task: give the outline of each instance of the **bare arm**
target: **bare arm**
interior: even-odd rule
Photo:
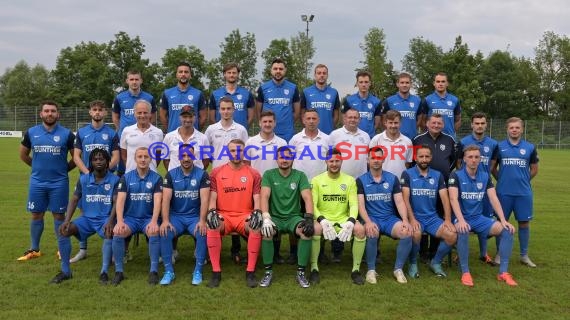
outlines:
[[[262,186],[261,188],[260,199],[261,201],[260,206],[260,210],[265,213],[265,212],[269,212],[269,200],[271,193],[271,189],[270,187]]]
[[[89,169],[87,167],[83,162],[81,155],[82,155],[82,150],[77,148],[74,148],[73,157],[73,159],[76,165],[80,172],[87,174],[89,173]]]
[[[159,113],[160,121],[163,126],[165,132],[167,132],[168,128],[168,114],[166,109],[160,108],[159,109]]]
[[[538,163],[533,163],[535,164],[530,164],[530,175],[531,179],[535,177],[537,175],[538,171]]]
[[[119,130],[120,118],[120,114],[113,111],[112,114],[112,121],[115,127],[116,132],[117,131]]]
[[[32,150],[22,145],[20,145],[20,159],[26,164],[31,167],[32,165],[32,159],[30,156],[30,151]]]
[[[111,154],[111,159],[109,164],[109,168],[114,168],[118,165],[120,158],[120,150],[113,150]]]

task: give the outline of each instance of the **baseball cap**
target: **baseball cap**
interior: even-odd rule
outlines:
[[[195,114],[193,107],[192,107],[189,105],[184,105],[186,106],[182,107],[180,114],[183,115],[189,115],[194,116]]]

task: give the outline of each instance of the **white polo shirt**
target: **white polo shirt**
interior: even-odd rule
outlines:
[[[313,138],[308,137],[305,133],[305,129],[294,135],[288,145],[295,146],[295,159],[293,163],[293,168],[301,171],[305,173],[309,181],[314,177],[326,171],[326,166],[325,159],[330,146],[329,136],[321,131],[319,129],[317,136]]]
[[[277,168],[277,149],[288,144],[288,143],[283,139],[275,135],[270,139],[266,140],[262,138],[260,134],[249,138],[246,143],[246,152],[247,156],[246,160],[250,161],[253,168],[259,171],[260,175],[263,176],[264,172],[270,169]]]
[[[344,159],[342,164],[341,171],[356,178],[367,172],[367,166],[368,148],[370,141],[368,133],[358,128],[356,132],[348,131],[344,126],[335,130],[329,135],[330,143],[341,151],[343,158],[348,157],[348,159]]]
[[[230,127],[226,129],[222,128],[221,119],[219,122],[212,124],[206,129],[205,134],[211,146],[213,147],[212,168],[215,168],[229,162],[229,152],[228,145],[231,140],[236,139],[241,139],[245,143],[249,138],[246,128],[234,121]]]
[[[385,158],[383,164],[383,170],[387,171],[395,175],[400,179],[402,172],[406,170],[405,164],[413,162],[413,148],[411,140],[409,138],[402,134],[394,140],[388,138],[385,131],[373,137],[370,143],[370,148],[377,146],[385,146],[384,153]]]
[[[204,168],[202,160],[210,156],[207,154],[202,154],[202,151],[206,151],[210,144],[206,136],[202,133],[195,129],[192,135],[188,139],[184,141],[179,132],[180,128],[166,134],[164,138],[163,143],[167,145],[169,149],[169,154],[164,158],[170,160],[169,162],[168,171],[180,166],[180,157],[179,148],[181,144],[192,144],[194,148],[194,155],[196,159],[193,162],[195,167]]]
[[[143,132],[135,125],[128,126],[123,130],[120,141],[120,148],[127,150],[127,160],[125,164],[125,173],[130,171],[136,169],[136,164],[134,156],[136,150],[140,147],[149,148],[154,143],[163,141],[164,134],[161,129],[158,128],[151,124],[150,127]],[[151,158],[150,169],[157,172],[156,155],[153,154],[151,149]]]

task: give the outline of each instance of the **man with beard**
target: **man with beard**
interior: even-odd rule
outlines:
[[[319,129],[326,134],[330,135],[335,128],[338,121],[339,116],[340,102],[338,92],[337,90],[328,85],[328,67],[323,64],[319,64],[315,67],[314,74],[315,83],[312,86],[305,88],[301,94],[301,100],[300,105],[303,110],[310,109],[315,109],[319,114],[320,120],[319,125]]]
[[[277,120],[275,129],[275,133],[281,138],[288,142],[293,137],[295,130],[294,126],[295,122],[299,120],[300,116],[300,99],[297,85],[285,79],[286,71],[285,61],[279,58],[272,60],[271,69],[271,73],[272,79],[264,83],[258,88],[256,102],[256,109],[257,119],[260,119],[260,112],[267,110],[271,110],[275,115]]]
[[[89,174],[89,159],[91,151],[98,148],[105,150],[111,157],[107,167],[111,168],[115,168],[120,159],[119,139],[115,131],[104,122],[107,112],[106,105],[102,100],[94,100],[89,105],[89,113],[92,119],[91,123],[78,130],[74,145],[74,154],[73,158],[75,163],[81,174]],[[69,262],[74,263],[86,258],[87,254],[87,242],[81,242],[79,252]]]
[[[190,85],[190,80],[192,76],[191,71],[191,66],[186,62],[182,62],[177,65],[176,71],[177,85],[165,90],[161,98],[160,119],[166,133],[176,130],[180,125],[180,117],[181,110],[184,106],[189,105],[194,108],[195,113],[199,116],[196,120],[195,127],[199,130],[205,123],[207,115],[203,93]]]
[[[31,214],[30,232],[31,238],[31,247],[17,260],[24,261],[41,256],[40,247],[40,241],[44,228],[44,215],[46,210],[50,210],[54,218],[54,231],[59,242],[63,236],[57,231],[64,220],[64,215],[68,202],[69,187],[68,172],[76,166],[73,160],[67,160],[68,152],[72,157],[74,134],[67,128],[60,126],[57,122],[59,118],[58,105],[52,101],[45,101],[40,104],[40,116],[42,123],[31,128],[24,134],[19,151],[20,159],[31,168],[27,209]],[[29,155],[33,151],[32,157]]]
[[[230,96],[234,102],[235,110],[233,115],[234,121],[248,129],[254,118],[254,106],[255,106],[253,94],[245,88],[237,85],[240,73],[240,67],[235,63],[228,63],[223,66],[223,74],[225,82],[225,86],[219,88],[212,92],[209,102],[209,122],[213,123],[221,120],[219,110],[221,97]]]

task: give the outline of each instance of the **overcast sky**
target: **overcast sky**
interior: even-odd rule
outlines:
[[[0,15],[0,73],[23,59],[31,65],[38,63],[52,69],[61,49],[83,41],[108,42],[120,31],[125,31],[132,37],[139,36],[146,47],[145,57],[159,63],[166,49],[182,45],[196,45],[210,59],[219,56],[219,45],[233,29],[256,34],[258,54],[266,48],[272,39],[289,38],[307,27],[300,19],[300,14],[314,14],[315,18],[309,27],[317,50],[313,62],[329,65],[330,80],[342,95],[354,91],[354,70],[359,67],[363,56],[359,46],[370,27],[381,27],[387,36],[388,56],[398,70],[411,38],[422,36],[447,50],[452,46],[456,36],[461,35],[472,51],[481,50],[485,56],[497,49],[504,50],[508,48],[514,55],[532,57],[534,48],[545,31],[550,30],[563,36],[570,33],[570,3],[562,0],[480,0],[476,1],[452,0],[431,1],[413,0],[388,1],[368,0],[361,1],[251,0],[154,1],[150,0],[122,1],[20,0],[16,1],[2,0]]]

